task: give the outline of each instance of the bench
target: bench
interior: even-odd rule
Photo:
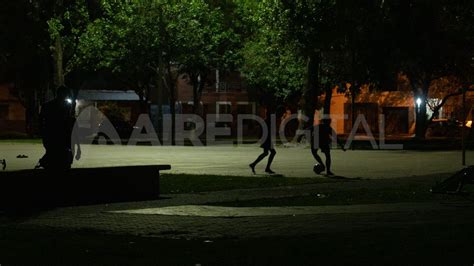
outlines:
[[[433,193],[458,194],[462,194],[464,185],[469,184],[474,184],[474,166],[469,166],[456,173],[442,182],[434,186],[429,190]]]
[[[94,168],[76,168],[59,175],[46,170],[27,170],[7,172],[0,172],[0,207],[17,206],[69,206],[132,201],[155,200],[160,198],[160,171],[172,169],[170,165],[147,165],[145,166],[129,166]]]

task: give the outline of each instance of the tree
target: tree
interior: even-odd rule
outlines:
[[[201,95],[207,80],[208,73],[211,69],[228,70],[233,69],[237,61],[238,55],[236,51],[239,45],[239,34],[235,32],[233,23],[226,22],[225,17],[231,17],[236,19],[233,13],[235,7],[231,1],[215,2],[207,3],[201,0],[192,0],[194,1],[179,2],[174,6],[176,14],[180,14],[180,19],[173,21],[170,25],[170,30],[176,36],[174,46],[177,51],[177,61],[180,73],[185,73],[189,75],[191,83],[193,87],[193,110],[196,114],[200,113],[199,106]]]
[[[468,83],[472,82],[472,72],[468,69],[472,69],[473,35],[473,27],[471,22],[474,18],[474,9],[472,1],[447,1],[443,0],[429,1],[416,0],[406,1],[385,1],[385,12],[386,18],[385,29],[391,36],[386,45],[392,49],[386,56],[395,70],[403,73],[409,77],[416,98],[421,102],[417,111],[416,134],[417,138],[424,138],[429,121],[426,110],[430,87],[433,81],[444,77],[453,75],[461,79],[464,87],[469,87]]]
[[[380,67],[377,50],[373,43],[376,38],[373,34],[374,21],[380,19],[380,6],[375,3],[363,1],[286,1],[282,0],[263,2],[258,5],[250,5],[249,12],[251,25],[257,25],[252,28],[255,33],[243,52],[248,54],[244,61],[249,66],[249,62],[256,66],[252,68],[260,71],[264,69],[277,70],[278,66],[274,64],[272,60],[281,59],[282,66],[289,66],[287,70],[296,70],[288,73],[291,77],[301,77],[301,67],[305,67],[305,88],[301,90],[301,83],[294,86],[293,82],[287,87],[295,93],[301,93],[305,103],[304,109],[308,115],[312,115],[319,96],[325,92],[325,112],[329,115],[332,90],[337,84],[341,88],[346,88],[346,83],[350,85],[351,91],[355,92],[363,84],[380,80],[376,75]],[[274,74],[266,70],[270,78],[261,83],[276,86],[269,79],[276,80],[286,76],[276,70]],[[281,80],[280,85],[289,81]],[[263,62],[258,64],[258,60]]]
[[[274,95],[273,99],[286,100],[292,96],[301,94],[304,84],[305,72],[304,59],[298,52],[298,44],[294,42],[285,42],[282,38],[285,28],[274,25],[275,21],[271,11],[275,7],[265,1],[258,5],[254,5],[249,7],[243,6],[244,20],[248,26],[247,39],[241,52],[242,56],[242,62],[241,71],[251,89],[256,90],[256,94],[261,96],[266,95]]]
[[[47,27],[46,26],[46,21],[49,17],[49,9],[43,3],[19,0],[21,1],[4,1],[0,10],[0,55],[0,83],[11,83],[14,87],[13,93],[15,94],[26,109],[26,131],[31,135],[37,134],[36,125],[40,102],[45,95],[48,88],[51,75],[50,70],[50,59]]]
[[[98,73],[103,72],[109,72],[126,87],[134,89],[139,96],[143,107],[145,99],[149,97],[149,93],[152,78],[155,74],[155,70],[151,64],[155,56],[156,51],[151,51],[156,33],[152,32],[154,28],[149,28],[145,20],[146,16],[146,8],[131,2],[102,1],[100,8],[102,10],[102,14],[88,25],[86,30],[82,36],[79,43],[77,61],[87,70]]]
[[[334,85],[337,85],[339,92],[344,92],[350,96],[352,112],[351,120],[353,124],[355,120],[354,113],[355,100],[360,92],[362,86],[368,85],[373,89],[386,89],[393,86],[395,82],[396,73],[388,67],[383,59],[388,52],[384,42],[390,37],[385,34],[383,25],[384,15],[383,11],[384,1],[372,1],[354,0],[352,1],[336,1],[334,9],[336,20],[333,26],[335,34],[329,47],[321,51],[321,87],[326,91],[325,104],[325,109],[326,115],[330,113],[330,97]]]
[[[79,38],[88,21],[88,9],[94,6],[89,4],[94,1],[79,0],[71,1],[8,1],[3,3],[0,12],[0,33],[2,41],[0,45],[0,57],[2,61],[1,77],[2,81],[13,83],[18,97],[26,108],[27,132],[35,133],[36,121],[40,104],[52,96],[51,89],[65,83],[65,77],[73,71],[79,69],[74,58]],[[54,67],[54,71],[49,70]]]
[[[126,86],[135,89],[145,107],[145,99],[149,100],[154,99],[158,110],[156,125],[161,129],[162,107],[164,103],[163,98],[167,97],[174,118],[174,105],[175,99],[174,94],[173,72],[170,66],[175,59],[175,55],[172,50],[172,43],[171,36],[167,30],[171,7],[163,1],[128,1],[124,2],[108,1],[101,2],[102,16],[94,20],[88,27],[80,42],[80,59],[83,65],[88,66],[90,70],[96,72],[103,71],[111,73]]]
[[[85,65],[89,65],[94,71],[107,70],[128,81],[137,91],[141,95],[145,95],[150,100],[152,86],[150,82],[155,81],[158,94],[158,116],[160,120],[162,110],[163,96],[167,95],[172,117],[172,128],[174,132],[174,124],[176,95],[175,88],[179,74],[186,73],[190,75],[194,88],[195,102],[199,102],[199,99],[208,69],[212,67],[224,67],[232,61],[232,49],[224,49],[235,41],[234,33],[224,27],[224,18],[218,9],[212,9],[202,0],[182,1],[131,1],[125,2],[103,1],[102,6],[104,13],[102,17],[92,22],[81,40],[80,51]]]
[[[285,32],[284,39],[296,43],[300,54],[305,58],[306,66],[305,88],[303,94],[304,106],[303,110],[310,119],[309,121],[313,121],[313,116],[316,105],[322,92],[320,84],[321,52],[331,47],[334,40],[336,40],[336,32],[334,31],[336,19],[335,13],[336,1],[332,0],[311,1],[307,0],[297,0],[293,1],[287,0],[282,0],[274,6],[273,13],[274,18],[280,20],[281,26],[285,27]]]
[[[50,49],[52,54],[54,70],[54,83],[55,87],[59,87],[61,85],[65,85],[65,77],[74,70],[76,69],[78,62],[76,53],[80,37],[84,32],[89,22],[89,16],[87,6],[85,0],[78,0],[65,2],[61,0],[62,1],[55,1],[53,8],[52,6],[53,15],[47,22],[51,43]]]

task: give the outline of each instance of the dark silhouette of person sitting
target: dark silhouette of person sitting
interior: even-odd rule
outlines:
[[[331,159],[330,146],[334,137],[338,143],[345,152],[346,150],[343,144],[338,141],[337,137],[337,133],[331,127],[331,119],[322,119],[319,125],[316,125],[311,128],[311,151],[313,156],[318,163],[324,167],[325,165],[326,172],[328,176],[334,176],[334,174],[331,170]],[[326,164],[324,164],[321,158],[318,154],[318,149],[320,149],[322,153],[324,153],[326,160]]]
[[[272,113],[267,106],[266,113],[265,124],[267,129],[267,133],[264,137],[260,146],[263,150],[263,153],[259,155],[255,161],[249,165],[253,173],[256,174],[255,168],[257,164],[270,154],[265,171],[266,173],[271,174],[275,174],[275,172],[271,170],[271,165],[276,154],[276,152],[272,138],[272,128],[273,130],[272,123]],[[279,107],[276,112],[276,118],[280,118],[283,113],[283,108]]]
[[[81,156],[81,149],[78,141],[76,137],[73,133],[75,125],[74,111],[71,90],[64,86],[62,86],[57,89],[56,98],[51,101],[46,103],[41,107],[40,118],[40,126],[43,144],[46,151],[44,156],[41,158],[37,167],[42,167],[49,170],[57,170],[62,171],[71,169],[74,153],[76,156],[76,160],[79,160]],[[77,154],[75,151],[75,147],[77,144]]]

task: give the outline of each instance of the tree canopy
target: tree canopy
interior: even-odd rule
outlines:
[[[298,51],[298,43],[292,40],[288,41],[284,41],[285,27],[284,23],[279,17],[275,17],[275,7],[273,3],[267,2],[262,2],[257,5],[254,5],[243,11],[244,20],[247,24],[248,37],[242,50],[242,72],[250,88],[257,89],[264,94],[272,94],[277,98],[283,100],[296,94],[301,93],[304,86],[305,70],[305,60]]]
[[[408,78],[417,97],[427,101],[432,83],[445,77],[453,77],[464,87],[472,86],[474,63],[474,3],[468,0],[415,0],[403,1],[395,0],[353,1],[333,0],[224,0],[190,0],[114,1],[110,0],[36,1],[21,0],[5,2],[0,13],[0,56],[2,81],[14,82],[25,103],[39,91],[70,82],[72,73],[80,76],[84,72],[111,72],[128,87],[133,88],[144,98],[154,89],[166,88],[170,104],[175,101],[174,88],[178,74],[187,74],[192,85],[196,110],[208,74],[213,69],[241,71],[251,90],[258,94],[273,95],[274,99],[286,100],[300,97],[304,102],[305,112],[311,114],[320,95],[332,91],[332,87],[350,88],[353,95],[361,85],[367,84],[387,89],[401,73]],[[427,119],[423,103],[417,119],[421,135]]]

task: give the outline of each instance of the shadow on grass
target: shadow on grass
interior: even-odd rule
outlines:
[[[474,187],[469,187],[464,194],[452,195],[434,194],[429,191],[429,184],[412,184],[414,183],[389,187],[377,187],[348,189],[348,188],[337,190],[334,189],[328,190],[321,189],[321,191],[307,195],[283,197],[266,198],[247,200],[242,200],[214,203],[208,204],[214,206],[237,207],[274,207],[297,206],[315,206],[338,205],[375,204],[393,203],[414,202],[465,202],[474,203]]]
[[[219,191],[239,189],[268,188],[274,187],[293,186],[311,184],[332,183],[353,181],[359,179],[352,179],[346,178],[342,179],[316,178],[291,178],[283,176],[273,175],[239,176],[198,175],[180,174],[163,174],[161,178],[160,191],[163,194],[193,193]]]
[[[136,166],[132,167],[117,167],[86,169],[72,169],[69,173],[60,175],[42,170],[28,170],[12,172],[0,172],[0,211],[17,218],[33,216],[39,213],[59,207],[89,205],[122,202],[149,201],[164,199],[161,194],[195,193],[239,189],[263,188],[337,182],[342,181],[323,178],[289,178],[282,176],[255,176],[251,177],[229,176],[193,175],[181,174],[164,174],[158,175],[157,166]]]

